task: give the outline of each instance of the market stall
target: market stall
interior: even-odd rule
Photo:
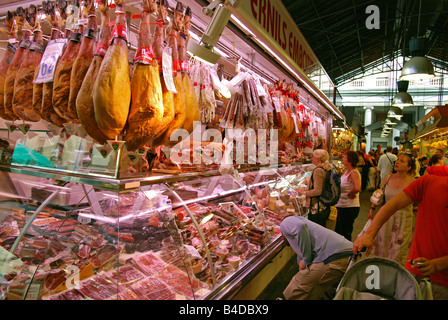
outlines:
[[[413,144],[413,148],[419,150],[420,155],[429,157],[433,155],[437,149],[442,149],[444,154],[448,151],[448,106],[437,106],[416,123],[416,127],[411,134],[410,140]]]
[[[26,1],[23,7],[1,6],[8,12],[0,12],[8,44],[2,61],[3,103],[0,124],[0,174],[2,178],[2,196],[0,204],[1,297],[11,299],[255,299],[293,254],[279,237],[279,224],[285,215],[303,215],[303,200],[296,191],[309,178],[311,167],[308,163],[314,148],[330,149],[332,116],[343,120],[343,116],[308,78],[306,72],[313,72],[320,66],[295,25],[291,26],[280,2],[269,2],[285,20],[282,25],[291,42],[289,48],[279,35],[256,27],[261,21],[258,14],[250,18],[248,2],[223,4],[219,1],[123,1],[107,2],[89,0],[80,2]],[[205,56],[192,49],[197,46],[219,55],[214,63],[204,61]],[[257,35],[250,42],[242,33],[252,31]],[[221,21],[221,30],[213,30],[216,19]],[[261,276],[265,283],[253,280]]]

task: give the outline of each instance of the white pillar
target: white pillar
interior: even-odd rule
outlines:
[[[365,107],[364,108],[365,112],[364,125],[366,127],[372,124],[372,113],[373,107],[371,106],[367,106]],[[371,131],[367,131],[369,132],[365,132],[366,136],[366,150],[367,154],[370,150],[371,148]]]

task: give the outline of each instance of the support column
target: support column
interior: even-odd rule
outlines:
[[[372,124],[372,114],[373,106],[367,106],[365,107],[364,108],[365,112],[364,121],[364,126],[366,127]],[[372,135],[371,131],[365,131],[366,137],[366,152],[368,153],[371,149],[371,141]]]

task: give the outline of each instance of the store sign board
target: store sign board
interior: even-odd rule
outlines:
[[[311,67],[311,70],[318,61],[314,53],[284,6],[279,0],[252,0],[248,1],[243,1],[237,11],[242,12],[246,18],[250,20],[250,23],[263,30],[264,36],[270,38],[271,42],[275,43],[303,70],[308,74]]]

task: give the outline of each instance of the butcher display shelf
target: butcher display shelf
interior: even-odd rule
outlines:
[[[1,166],[2,193],[0,201],[0,296],[4,299],[230,299],[236,296],[285,249],[280,236],[279,224],[285,215],[302,215],[302,199],[296,191],[309,176],[311,167],[307,165],[289,165],[271,169],[260,169],[221,175],[192,174],[174,179],[160,177],[147,180],[107,181],[112,184],[134,183],[132,188],[109,188],[107,184],[93,183],[95,179],[78,181],[72,177],[41,172],[35,175],[30,168],[21,169],[10,166]],[[266,285],[271,281],[265,277]],[[282,258],[288,260],[291,254]]]

